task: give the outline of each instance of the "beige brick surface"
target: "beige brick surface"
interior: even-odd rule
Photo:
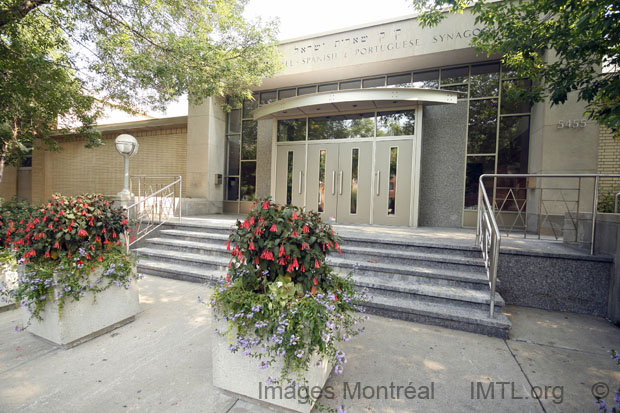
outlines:
[[[598,162],[598,173],[605,174],[620,174],[620,137],[619,133],[613,134],[611,130],[601,126],[600,131],[599,145]],[[620,191],[620,178],[601,178],[600,191],[616,193]]]
[[[116,151],[113,141],[119,133],[103,134],[104,145],[96,148],[90,149],[84,147],[84,140],[77,138],[60,138],[63,150],[56,152],[35,150],[33,154],[33,168],[32,181],[33,200],[40,201],[48,198],[52,193],[61,193],[67,195],[74,195],[82,193],[102,193],[106,195],[114,195],[122,189],[123,159]],[[136,132],[132,132],[140,144],[138,153],[130,159],[130,175],[149,174],[167,174],[182,175],[185,181],[187,154],[187,128],[173,128]]]

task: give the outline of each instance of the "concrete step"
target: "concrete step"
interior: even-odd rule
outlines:
[[[490,297],[489,290],[480,290],[461,287],[431,284],[410,283],[406,280],[384,277],[376,275],[354,275],[353,279],[356,285],[367,289],[370,295],[407,299],[414,301],[451,305],[462,308],[465,310],[471,309],[488,310],[490,305]],[[500,295],[496,293],[495,300],[495,307],[500,311],[504,305],[504,301]]]
[[[231,253],[223,242],[218,240],[206,240],[205,242],[195,241],[189,241],[184,239],[166,238],[151,238],[146,241],[146,246],[150,248],[156,248],[165,249],[171,251],[185,252],[203,255],[208,255],[218,257],[230,258]]]
[[[166,229],[183,230],[188,230],[194,232],[199,232],[211,234],[229,234],[231,229],[235,225],[235,221],[223,221],[219,223],[211,222],[213,223],[203,223],[181,222],[169,221],[166,225]]]
[[[225,271],[212,270],[185,265],[184,263],[179,263],[175,264],[161,261],[151,258],[141,257],[138,262],[137,269],[139,273],[192,282],[203,282],[224,280],[226,273]]]
[[[381,296],[374,296],[366,306],[368,312],[382,316],[455,329],[507,339],[511,324],[504,314],[500,310],[496,311],[493,318],[490,317],[489,310],[465,309],[450,304],[432,303],[401,298]]]
[[[342,252],[342,258],[359,262],[386,263],[404,265],[412,265],[463,271],[485,273],[484,262],[481,258],[475,257],[469,257],[444,253],[437,253],[413,251],[388,249],[383,244],[379,244],[375,247],[364,247],[343,245],[341,248]]]
[[[193,267],[202,268],[209,271],[220,271],[224,272],[228,269],[229,258],[211,256],[199,254],[176,251],[172,251],[165,249],[144,247],[133,250],[140,258],[144,257],[150,260],[156,260],[162,263],[171,264],[181,264],[187,267]]]
[[[192,231],[184,229],[165,229],[160,231],[159,237],[166,238],[183,239],[181,240],[200,242],[220,243],[225,246],[229,238],[229,233],[213,233],[196,231]]]
[[[480,272],[459,271],[455,270],[420,266],[352,261],[340,256],[329,256],[327,262],[334,267],[336,271],[342,274],[346,274],[352,271],[357,275],[372,276],[377,276],[401,281],[411,284],[434,284],[452,287],[456,287],[480,290],[488,289],[488,279],[486,273]]]
[[[396,240],[377,237],[342,236],[342,246],[352,247],[383,249],[393,251],[404,251],[421,253],[449,255],[454,256],[479,258],[481,254],[479,248],[474,245],[468,246],[464,245],[460,246],[450,245],[446,243],[428,242],[417,240]]]

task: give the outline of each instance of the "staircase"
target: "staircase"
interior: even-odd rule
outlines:
[[[503,338],[507,338],[511,322],[502,314],[503,300],[497,293],[495,300],[495,317],[489,317],[489,285],[480,251],[473,247],[440,245],[414,241],[376,240],[377,236],[345,235],[342,239],[342,255],[333,254],[329,256],[328,261],[336,271],[343,274],[352,273],[354,282],[361,288],[366,288],[372,297],[367,306],[368,312],[383,316],[451,328]],[[135,251],[139,257],[138,269],[140,273],[196,282],[221,279],[225,274],[230,258],[230,252],[226,250],[229,228],[234,222],[224,220],[220,222],[204,224],[167,223],[156,237],[148,239]]]

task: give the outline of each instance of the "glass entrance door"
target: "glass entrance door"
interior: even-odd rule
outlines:
[[[376,142],[373,200],[373,220],[374,224],[404,226],[409,225],[412,183],[413,139],[403,140],[384,140]]]
[[[305,176],[306,149],[305,145],[293,144],[295,145],[281,145],[277,147],[276,184],[276,189],[275,198],[277,203],[300,206],[304,206]]]

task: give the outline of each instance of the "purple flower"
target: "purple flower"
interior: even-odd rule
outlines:
[[[284,348],[278,348],[277,353],[276,353],[279,357],[283,357],[285,355],[286,351]]]
[[[267,362],[265,361],[261,361],[259,365],[259,368],[262,370],[266,369],[269,366]]]
[[[334,373],[337,374],[342,374],[343,370],[343,366],[340,364],[339,364],[334,367]]]
[[[266,385],[270,386],[274,384],[274,380],[270,377],[268,377],[265,382],[266,384]]]
[[[343,406],[338,406],[337,411],[337,413],[347,413],[347,409]]]
[[[327,343],[330,339],[330,335],[328,333],[324,332],[323,331],[321,338],[323,342]]]
[[[203,303],[204,301],[205,300],[201,297],[199,295],[197,298],[197,302],[199,303]]]
[[[295,356],[299,358],[302,358],[304,354],[304,350],[300,349],[295,351]]]

